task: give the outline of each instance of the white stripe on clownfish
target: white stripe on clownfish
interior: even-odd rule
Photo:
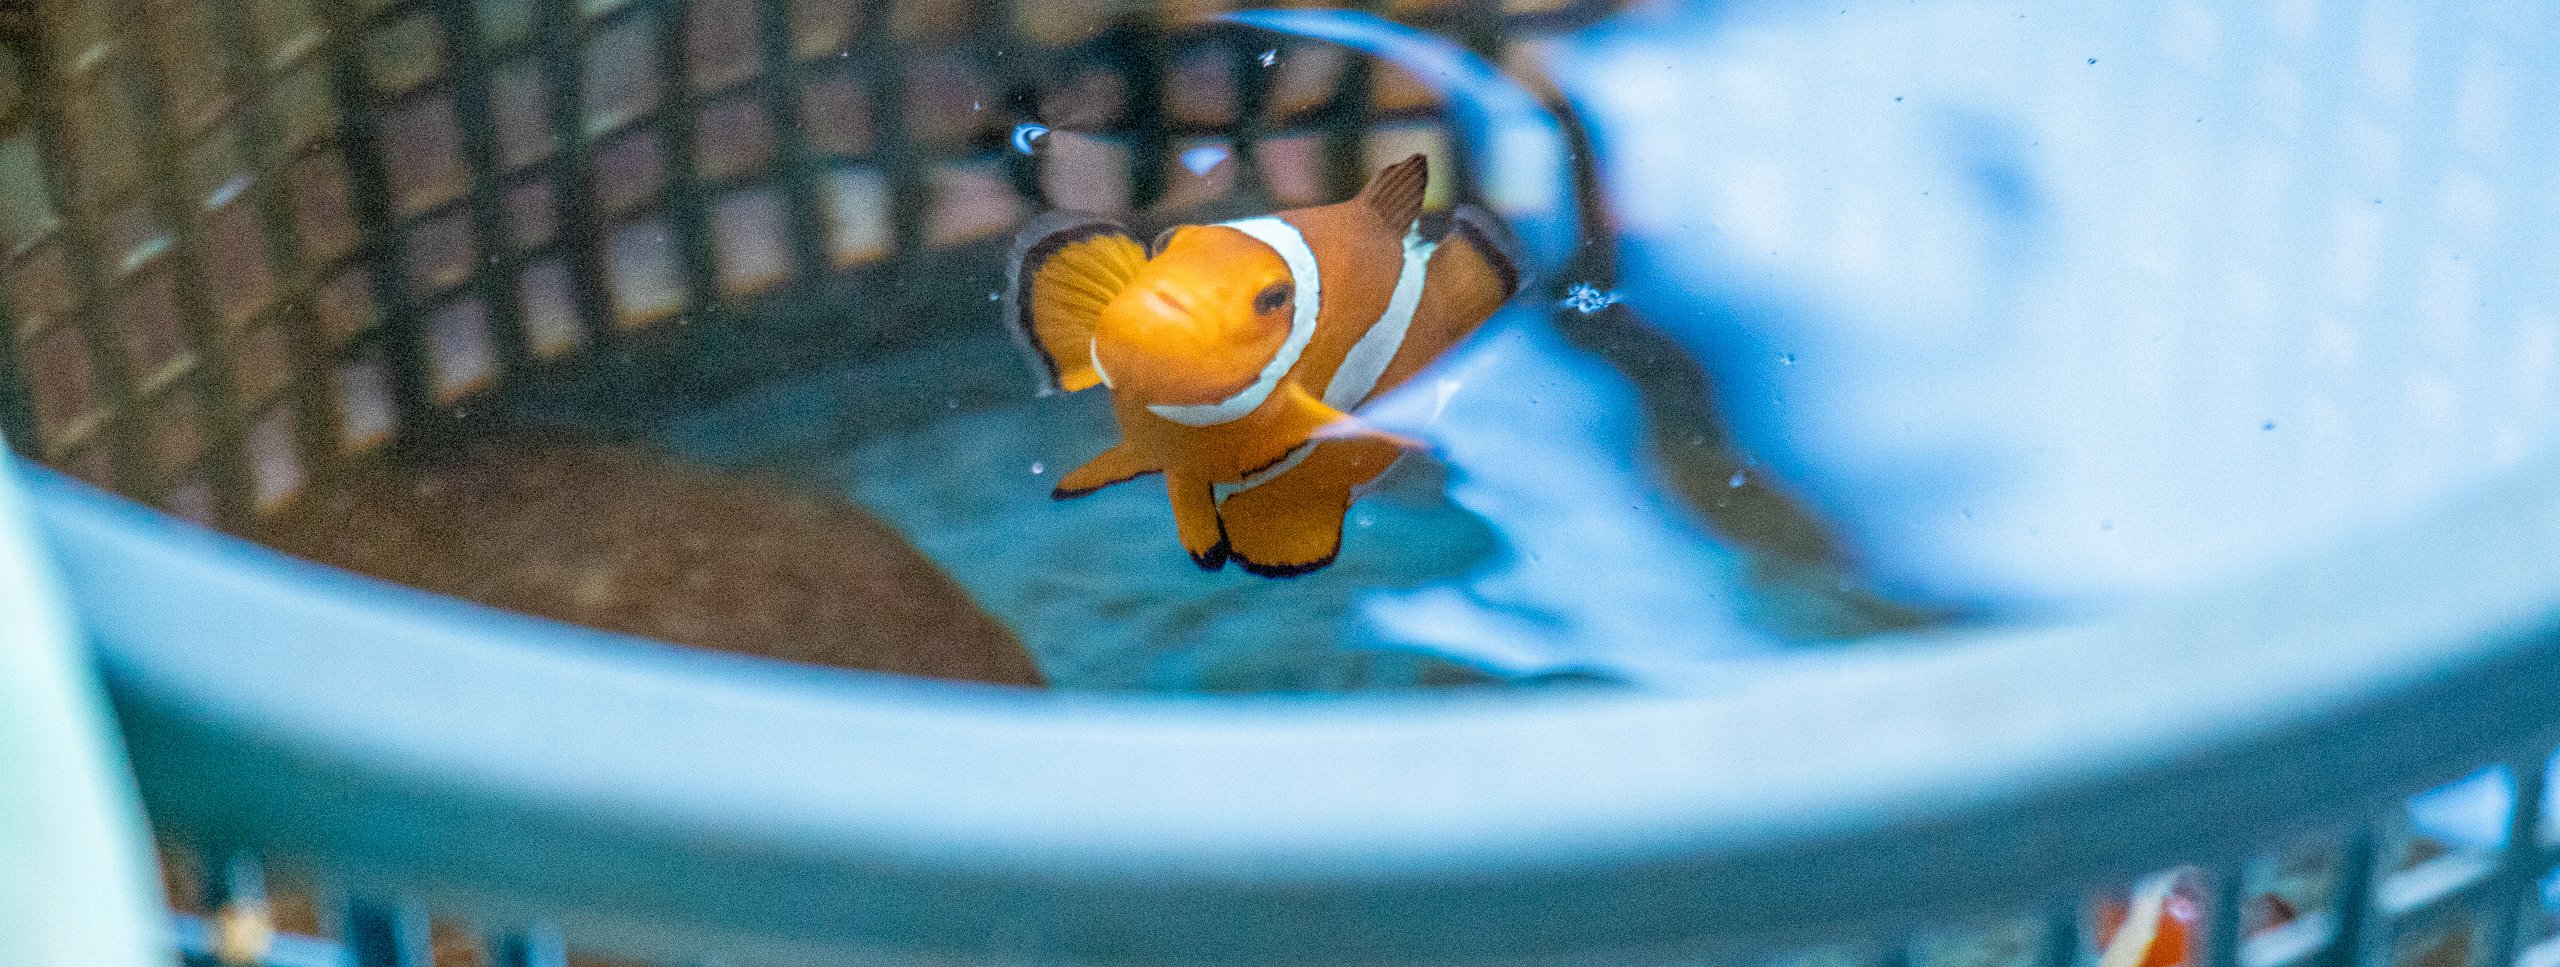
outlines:
[[[1403,241],[1403,259],[1398,281],[1385,311],[1348,353],[1330,381],[1323,398],[1327,405],[1347,413],[1364,401],[1392,361],[1407,336],[1423,291],[1429,261],[1439,242],[1421,238],[1419,221],[1409,227]],[[1221,504],[1229,497],[1266,483],[1291,469],[1310,456],[1316,444],[1312,440],[1291,450],[1278,462],[1250,474],[1238,482],[1213,485],[1214,499]]]
[[[1293,469],[1311,455],[1317,443],[1311,440],[1294,447],[1279,460],[1268,466],[1247,474],[1243,480],[1232,483],[1217,483],[1212,485],[1213,500],[1221,505],[1230,497],[1268,482]]]
[[[1112,388],[1112,380],[1100,361],[1098,354],[1098,341],[1089,340],[1088,345],[1089,361],[1097,378],[1107,391]]]
[[[1417,220],[1402,238],[1403,259],[1398,280],[1385,311],[1350,349],[1333,376],[1322,398],[1332,408],[1348,413],[1365,401],[1397,354],[1407,336],[1424,289],[1429,263],[1439,240],[1424,240]]]
[[[1282,346],[1252,384],[1227,399],[1211,404],[1148,404],[1149,412],[1177,423],[1197,427],[1213,426],[1240,419],[1265,403],[1284,375],[1293,367],[1315,334],[1320,296],[1319,267],[1313,251],[1298,228],[1276,217],[1260,217],[1220,223],[1265,243],[1279,255],[1292,273],[1295,307],[1290,331]]]

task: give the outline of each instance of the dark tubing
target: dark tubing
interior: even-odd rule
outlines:
[[[1785,667],[1727,695],[1681,698],[1600,692],[1457,698],[1232,700],[1046,695],[808,671],[653,646],[478,609],[296,563],[33,470],[28,483],[102,656],[154,818],[201,841],[323,861],[361,884],[396,885],[445,908],[496,920],[556,916],[572,939],[663,957],[735,942],[734,951],[928,954],[977,962],[1231,965],[1505,961],[1575,954],[1640,962],[2038,902],[2060,887],[2269,842],[2549,742],[2560,686],[2560,467],[2544,466],[2275,574],[2127,612],[2104,624],[1948,638]]]

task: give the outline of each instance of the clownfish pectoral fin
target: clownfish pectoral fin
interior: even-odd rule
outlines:
[[[1091,342],[1096,321],[1105,306],[1124,289],[1147,259],[1144,250],[1124,226],[1103,218],[1071,212],[1054,212],[1031,221],[1016,238],[1003,310],[1008,323],[1042,380],[1041,395],[1061,390],[1074,392],[1100,384],[1101,377],[1092,364]]]
[[[1405,450],[1426,451],[1430,447],[1421,441],[1384,430],[1352,414],[1338,410],[1292,383],[1276,394],[1282,401],[1280,437],[1286,443],[1280,452],[1269,454],[1269,460],[1256,461],[1254,465],[1261,466],[1285,457],[1288,450],[1303,442],[1371,438],[1385,441]]]
[[[1213,487],[1207,482],[1169,472],[1164,476],[1180,542],[1195,564],[1205,571],[1220,570],[1229,558],[1229,546],[1219,518]]]
[[[1107,487],[1151,473],[1159,472],[1162,468],[1141,455],[1124,440],[1062,477],[1053,490],[1052,499],[1063,500],[1085,496]]]
[[[1400,234],[1421,215],[1428,184],[1428,165],[1426,156],[1418,153],[1382,170],[1367,183],[1355,197],[1379,217],[1387,228]]]
[[[1379,476],[1398,458],[1403,448],[1391,439],[1373,434],[1318,443],[1304,460],[1272,479],[1229,496],[1218,508],[1231,559],[1248,572],[1263,577],[1292,577],[1318,570],[1334,562],[1340,552],[1344,521],[1356,489]]]
[[[1401,451],[1428,452],[1431,448],[1425,441],[1389,431],[1354,416],[1347,415],[1342,419],[1328,425],[1314,433],[1309,439],[1318,442],[1341,440],[1372,440],[1386,443]]]
[[[1234,453],[1235,465],[1241,473],[1249,476],[1279,465],[1304,444],[1340,432],[1363,426],[1352,416],[1327,404],[1294,382],[1282,382],[1272,394],[1270,421]]]

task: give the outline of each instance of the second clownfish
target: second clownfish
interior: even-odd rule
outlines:
[[[1312,572],[1335,560],[1351,500],[1415,443],[1363,424],[1352,414],[1364,403],[1400,384],[1471,334],[1520,289],[1522,273],[1510,238],[1490,216],[1462,205],[1436,226],[1422,216],[1428,163],[1420,154],[1382,170],[1350,201],[1211,225],[1177,226],[1144,248],[1124,226],[1098,217],[1060,211],[1034,221],[1018,238],[1005,312],[1043,378],[1043,393],[1106,387],[1122,433],[1122,441],[1059,480],[1052,496],[1072,498],[1145,475],[1162,473],[1181,544],[1200,568],[1215,571],[1231,560],[1253,574],[1276,577]]]
[[[2137,885],[2130,899],[2106,902],[2097,906],[2094,925],[2099,935],[2108,938],[2096,967],[2198,967],[2205,900],[2194,869],[2180,868],[2150,877]],[[2241,912],[2243,933],[2252,933],[2290,924],[2298,918],[2298,913],[2281,895],[2268,890],[2250,897]]]

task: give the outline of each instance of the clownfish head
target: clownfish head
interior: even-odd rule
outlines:
[[[1290,267],[1270,246],[1236,228],[1214,225],[1176,227],[1160,238],[1155,252],[1101,311],[1093,329],[1092,361],[1113,390],[1153,404],[1199,405],[1219,402],[1254,384],[1262,369],[1274,358],[1290,334],[1296,294]]]

